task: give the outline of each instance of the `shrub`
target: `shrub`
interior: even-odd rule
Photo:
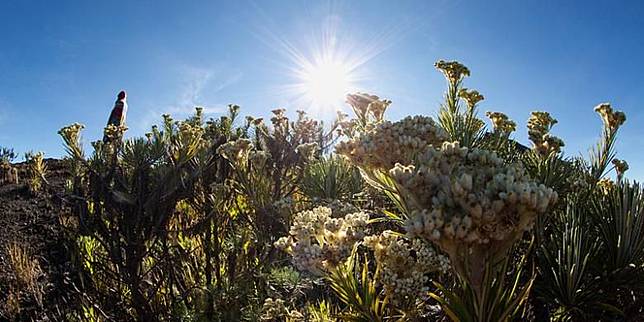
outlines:
[[[477,112],[484,95],[463,85],[470,69],[457,62],[439,61],[435,65],[447,80],[446,96],[436,116],[407,116],[398,121],[387,120],[385,115],[392,102],[366,93],[349,94],[347,100],[356,116],[340,115],[329,129],[301,112],[291,121],[283,109],[274,109],[269,122],[251,117],[239,122],[239,106],[230,105],[228,115],[206,121],[200,108],[187,120],[175,121],[168,115],[143,138],[122,139],[127,127],[107,127],[104,140],[92,143],[93,150],[88,157],[80,144],[82,125],[74,124],[61,130],[72,175],[66,186],[71,211],[62,221],[66,223],[77,267],[82,271],[84,300],[79,305],[78,318],[97,317],[108,320],[325,320],[375,321],[396,320],[431,320],[480,321],[617,319],[640,313],[644,283],[644,243],[642,239],[644,199],[641,186],[625,178],[628,162],[616,158],[616,136],[626,117],[606,103],[596,106],[603,124],[599,141],[591,150],[588,159],[564,156],[565,142],[551,133],[557,121],[549,112],[534,111],[527,121],[529,148],[511,138],[518,125],[501,112],[486,112],[492,126],[489,131]],[[46,180],[42,155],[30,156],[30,171],[41,184]],[[327,154],[340,135],[344,138]],[[615,181],[608,175],[615,169]]]
[[[29,152],[25,154],[25,159],[27,163],[28,167],[27,172],[27,185],[30,191],[35,194],[41,191],[44,184],[47,184],[47,178],[46,180],[47,171],[47,167],[44,160],[44,155],[41,151],[37,153]]]

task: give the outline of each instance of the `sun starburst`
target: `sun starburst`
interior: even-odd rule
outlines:
[[[347,61],[340,59],[329,53],[324,53],[312,61],[307,61],[299,65],[295,71],[297,82],[294,86],[294,90],[299,97],[300,101],[316,110],[327,110],[331,108],[338,108],[340,104],[344,101],[345,96],[356,89],[357,78],[355,72],[355,66],[353,66]]]
[[[371,63],[374,58],[390,47],[400,34],[400,26],[393,26],[385,31],[365,34],[354,31],[352,24],[343,23],[339,14],[331,10],[328,15],[321,23],[311,26],[309,37],[303,37],[301,32],[297,38],[287,37],[267,27],[259,28],[258,39],[265,41],[268,45],[287,59],[273,61],[274,65],[285,71],[286,81],[270,91],[275,96],[286,99],[285,106],[303,110],[317,117],[324,118],[335,115],[336,111],[346,109],[345,101],[348,94],[364,90],[363,86],[372,89],[371,81],[376,73]],[[360,35],[359,40],[355,35]]]

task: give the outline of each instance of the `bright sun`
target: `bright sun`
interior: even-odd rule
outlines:
[[[342,102],[347,94],[351,91],[353,86],[351,68],[339,61],[325,60],[317,63],[306,66],[301,72],[301,85],[305,100],[309,101],[313,105],[321,108],[332,107],[339,102]]]
[[[287,40],[277,37],[273,38],[281,53],[285,55],[289,61],[285,66],[288,74],[288,83],[281,86],[280,92],[290,98],[288,103],[318,115],[327,115],[331,112],[344,109],[347,95],[359,91],[371,77],[371,73],[365,68],[365,64],[370,61],[387,46],[379,40],[367,43],[357,43],[344,34],[339,33],[339,20],[330,18],[323,26],[319,33],[313,33],[313,38],[305,40],[302,47],[296,46]]]

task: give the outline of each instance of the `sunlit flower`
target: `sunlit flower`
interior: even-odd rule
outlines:
[[[507,165],[495,153],[483,150],[460,147],[457,142],[451,143],[445,142],[439,150],[430,146],[425,153],[419,157],[414,165],[404,166],[399,164],[389,172],[401,191],[401,196],[410,209],[411,213],[406,224],[406,230],[410,236],[422,237],[435,243],[452,256],[457,256],[455,252],[461,247],[493,247],[483,245],[506,245],[531,227],[536,216],[545,212],[557,201],[557,193],[551,189],[532,181],[519,164]]]
[[[516,123],[509,119],[507,115],[501,112],[490,112],[486,112],[486,116],[491,120],[494,130],[500,133],[504,133],[508,134],[514,132],[516,129]]]
[[[454,61],[448,61],[440,60],[435,63],[435,67],[441,71],[452,85],[458,82],[463,78],[470,75],[470,72],[468,68],[458,62]]]
[[[551,129],[557,122],[548,112],[535,111],[532,112],[527,124],[528,130],[528,135],[533,144],[533,148],[539,155],[546,156],[550,155],[552,153],[559,153],[565,144],[561,139],[549,133]]]
[[[325,207],[318,207],[311,210],[301,212],[295,215],[288,236],[280,238],[275,244],[276,247],[285,251],[293,256],[293,262],[298,269],[310,272],[314,274],[321,274],[347,258],[350,254],[354,244],[364,238],[369,216],[363,212],[351,213],[339,218],[332,218],[332,209]]]
[[[610,179],[606,178],[601,178],[597,183],[598,188],[599,186],[600,191],[606,195],[607,195],[616,188],[616,186],[615,182]]]
[[[620,111],[614,111],[609,103],[602,103],[595,107],[595,111],[601,116],[604,124],[607,129],[612,132],[616,132],[622,124],[626,121],[626,117],[624,113]]]
[[[104,135],[107,139],[107,142],[114,142],[122,138],[125,131],[127,131],[127,127],[123,125],[116,125],[110,124],[105,127],[104,131]]]
[[[340,135],[344,135],[350,138],[354,137],[356,133],[356,126],[357,124],[355,119],[344,119],[346,120],[339,121],[338,124],[338,132]]]
[[[317,143],[313,142],[311,143],[307,143],[301,144],[296,147],[296,153],[297,153],[305,160],[311,160],[315,155],[317,151],[318,147]]]
[[[478,91],[474,90],[470,90],[466,88],[461,88],[461,89],[458,94],[461,98],[465,100],[469,108],[472,109],[481,101],[484,100],[484,96],[479,93]]]
[[[428,290],[429,278],[428,274],[438,272],[444,273],[450,269],[448,257],[437,253],[431,245],[417,238],[409,239],[391,231],[386,231],[379,235],[364,237],[364,245],[373,250],[379,269],[378,281],[382,284],[385,291],[397,305],[403,305],[404,302],[413,304],[414,300],[423,296]]]
[[[217,152],[219,154],[226,159],[234,163],[242,161],[248,156],[248,154],[252,147],[251,141],[247,139],[239,139],[237,140],[228,142],[218,147]]]
[[[71,138],[74,142],[77,139],[81,130],[84,129],[84,125],[79,123],[74,123],[72,124],[64,127],[58,131],[58,134],[64,137],[66,137]]]
[[[432,118],[423,116],[405,117],[397,122],[384,121],[371,130],[351,140],[339,143],[336,147],[336,153],[343,155],[350,159],[354,164],[363,168],[378,169],[385,171],[389,170],[397,163],[410,164],[416,155],[430,145],[440,145],[447,137],[444,131],[436,124]]]
[[[613,159],[612,162],[617,173],[617,175],[618,179],[622,179],[625,173],[629,168],[629,164],[625,161],[627,160]]]

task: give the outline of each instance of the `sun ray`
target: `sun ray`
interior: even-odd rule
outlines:
[[[286,37],[283,32],[278,32],[279,26],[276,22],[269,19],[255,29],[257,38],[271,48],[284,56],[285,60],[271,61],[270,65],[277,67],[286,73],[287,81],[270,89],[271,94],[283,98],[287,98],[289,106],[304,110],[318,117],[324,118],[334,115],[336,111],[346,109],[344,102],[347,94],[365,89],[373,78],[373,71],[366,66],[377,56],[391,47],[409,27],[406,22],[385,26],[381,29],[370,31],[369,35],[356,33],[352,24],[344,23],[337,9],[329,8],[329,12],[317,28],[312,28],[307,36],[300,35],[297,39]],[[314,22],[318,17],[309,17]],[[261,12],[261,7],[255,8]],[[357,35],[361,40],[357,41]]]

